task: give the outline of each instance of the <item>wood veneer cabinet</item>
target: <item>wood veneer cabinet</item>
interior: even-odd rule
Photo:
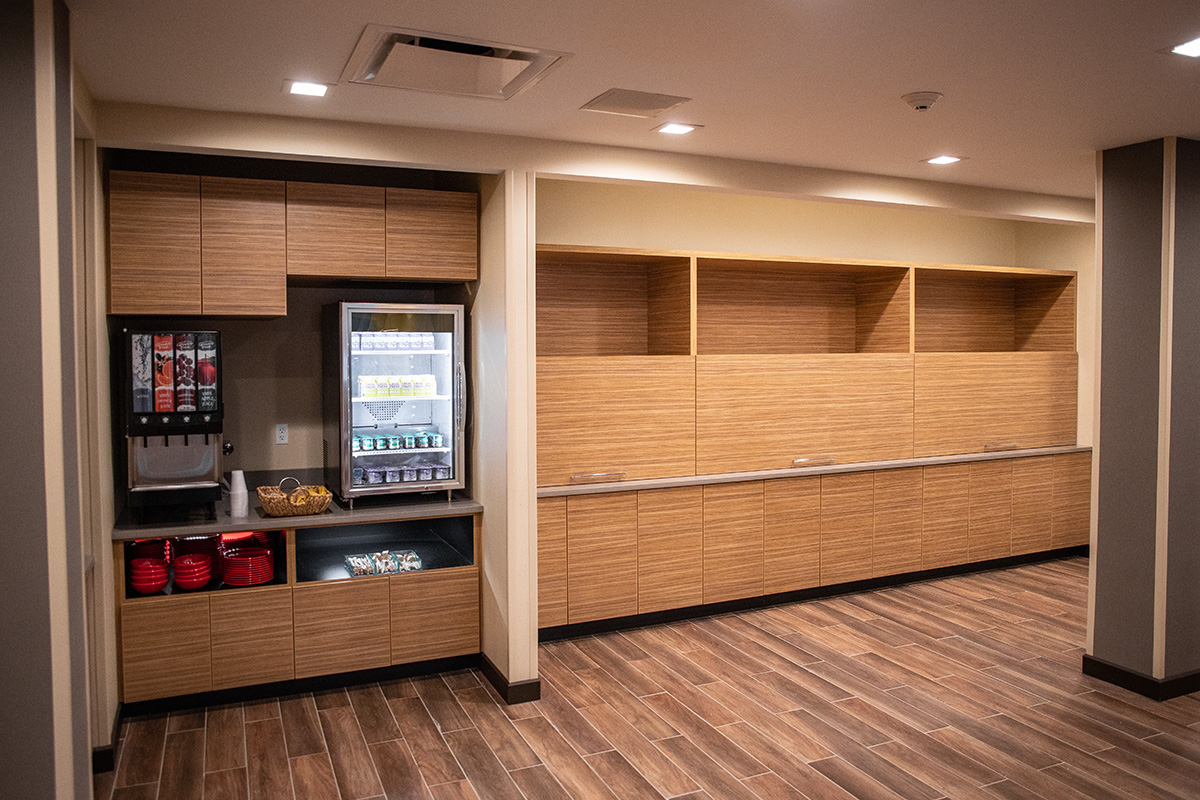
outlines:
[[[478,279],[478,196],[472,193],[388,187],[386,191],[386,277],[438,281],[465,281]]]
[[[387,575],[340,581],[296,585],[293,589],[296,643],[295,652],[295,675],[300,678],[381,667],[391,665],[390,587]]]
[[[286,315],[286,235],[285,184],[281,181],[203,176],[201,180],[201,199],[202,305],[204,314],[269,315]]]
[[[211,651],[212,689],[217,690],[234,687],[288,680],[295,678],[292,591],[287,585],[247,591],[213,593],[209,598],[211,633]]]
[[[610,494],[572,496],[567,499],[567,578],[568,621],[573,623],[637,614],[637,541],[638,507],[637,492],[621,492]]]
[[[205,596],[149,598],[123,608],[120,615],[122,697],[126,703],[167,696],[209,691],[212,687],[212,672],[209,641],[210,631],[209,597]]]
[[[707,485],[703,487],[703,596],[705,604],[762,595],[764,590],[764,492],[763,481]]]
[[[700,605],[704,600],[704,498],[702,486],[637,491],[637,611],[643,613]]]
[[[969,470],[968,560],[973,562],[1008,557],[1011,553],[1013,489],[1012,484],[1012,462],[1004,460],[970,463]]]
[[[113,170],[109,174],[109,314],[201,314],[201,253],[200,176],[134,172]]]
[[[287,275],[359,278],[386,278],[385,187],[298,182],[290,181],[286,185]]]
[[[923,517],[922,513],[924,469],[917,468],[874,471],[872,577],[879,577],[921,570],[922,554]]]
[[[874,474],[870,472],[821,476],[821,582],[823,586],[872,578],[874,523]]]
[[[922,514],[922,569],[930,569],[967,563],[968,549],[968,517],[966,513],[969,501],[969,464],[953,464],[951,465],[925,467],[923,471]]]
[[[550,497],[537,499],[538,625],[542,627],[565,625],[568,621],[567,578],[567,497]]]
[[[809,464],[856,462],[912,457],[913,453],[913,356],[905,354],[870,354],[866,355],[803,355],[699,356],[696,365],[696,469],[699,474],[790,468],[800,459]]]
[[[479,573],[478,566],[472,565],[390,576],[391,664],[397,664],[476,653],[480,651]]]
[[[688,475],[695,474],[695,365],[692,357],[637,357],[617,356],[588,358],[544,357],[537,358],[538,457],[537,482],[543,486],[585,482]]]
[[[810,477],[772,479],[764,482],[764,593],[768,594],[803,589],[820,585],[821,507],[821,477]]]
[[[1054,478],[1056,466],[1064,456],[1045,456],[1012,460],[1012,519],[1011,554],[1017,555],[1052,549],[1052,525],[1055,508],[1054,491]]]
[[[1082,452],[1055,457],[1053,481],[1053,505],[1051,546],[1055,548],[1087,544],[1090,542],[1091,460],[1091,452]]]

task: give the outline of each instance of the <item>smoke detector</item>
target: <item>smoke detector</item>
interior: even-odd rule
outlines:
[[[917,91],[904,94],[901,99],[907,103],[915,110],[919,112],[927,111],[936,101],[943,97],[942,93],[934,91]]]
[[[507,100],[543,77],[549,69],[570,56],[566,53],[373,24],[368,24],[342,73],[341,81],[361,84],[482,98]]]

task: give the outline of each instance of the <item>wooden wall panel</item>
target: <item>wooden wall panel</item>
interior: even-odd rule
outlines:
[[[663,357],[562,358],[537,358],[537,479],[540,486],[569,484],[575,475],[623,472],[622,479],[695,475],[696,418],[695,413],[695,360],[689,356]],[[589,482],[603,478],[581,478],[573,482]]]
[[[1091,462],[1091,452],[1054,455],[1054,513],[1052,523],[1052,547],[1057,548],[1088,544],[1090,540]]]
[[[763,595],[764,589],[764,490],[762,481],[744,483],[707,485],[703,487],[703,513],[704,603],[710,603]]]
[[[478,566],[472,565],[390,576],[391,664],[401,664],[480,652],[480,603]]]
[[[648,267],[647,280],[647,353],[653,355],[692,355],[691,272],[690,258],[677,261]]]
[[[212,690],[209,601],[207,594],[189,597],[173,596],[132,601],[122,604],[120,611],[120,632],[122,652],[122,700],[127,703]]]
[[[385,277],[385,191],[383,187],[298,182],[290,181],[286,184],[287,274],[292,275],[380,278]]]
[[[295,585],[293,589],[295,636],[295,678],[301,678],[387,666],[391,663],[390,603],[388,577],[362,577],[336,582]]]
[[[387,187],[386,192],[386,277],[441,281],[468,281],[478,279],[478,195],[470,193]]]
[[[1012,512],[1013,497],[1011,460],[1000,461],[976,462],[969,464],[969,485],[968,560],[973,562],[1011,556]]]
[[[821,477],[808,477],[775,479],[764,482],[764,594],[770,594],[820,586]]]
[[[829,585],[870,578],[872,574],[874,482],[873,472],[821,475],[821,585]]]
[[[288,585],[241,592],[217,592],[210,596],[212,684],[213,690],[293,679],[294,675],[294,644],[292,590]]]
[[[910,315],[911,270],[880,269],[878,274],[865,274],[857,276],[856,289],[856,353],[906,353],[912,351]]]
[[[874,520],[872,572],[875,577],[893,575],[920,570],[922,563],[922,521],[923,467],[874,471]]]
[[[855,349],[855,277],[853,273],[813,269],[810,265],[784,264],[769,262],[700,259],[698,263],[697,314],[697,345],[699,354],[728,354],[854,353]]]
[[[648,331],[649,309],[648,302],[649,282],[646,266],[639,264],[563,264],[539,260],[536,281],[537,308],[536,319],[536,347],[538,356],[633,356],[649,354]],[[663,313],[664,308],[656,307],[656,311]]]
[[[922,517],[922,569],[930,569],[966,563],[968,558],[968,518],[965,512],[969,505],[969,470],[967,464],[924,467]]]
[[[565,497],[538,498],[537,505],[538,600],[538,628],[563,625],[567,624],[567,522]]]
[[[1015,319],[1014,278],[1000,274],[966,271],[961,272],[920,269],[915,274],[915,352],[1002,352],[1015,350]]]
[[[1059,351],[1070,352],[1076,350],[1076,277],[1056,276],[1017,279],[1015,287],[1015,348],[1019,351]]]
[[[915,354],[915,456],[978,452],[1000,444],[1011,449],[1075,444],[1076,437],[1076,416],[1078,356],[1074,353],[1032,352],[957,354],[921,353]]]
[[[201,182],[202,291],[203,314],[265,315],[286,315],[286,233],[285,184],[281,181],[203,176]]]
[[[571,496],[567,500],[567,534],[568,622],[575,623],[637,614],[637,542],[638,504],[636,491],[622,493]]]
[[[130,172],[113,170],[109,174],[109,314],[201,314],[200,178],[196,176]]]
[[[698,605],[704,601],[704,583],[703,488],[698,486],[637,491],[638,512],[637,521],[637,582],[638,614]]]
[[[913,417],[913,356],[908,354],[872,354],[864,355],[780,356],[699,356],[696,367],[696,467],[698,474],[791,468],[795,459],[833,457],[840,463],[912,457]]]
[[[1055,457],[1050,456],[1014,459],[1012,463],[1012,555],[1016,555],[1051,550],[1051,532],[1054,509],[1053,482]]]

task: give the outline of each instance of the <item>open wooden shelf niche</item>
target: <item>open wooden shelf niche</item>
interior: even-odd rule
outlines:
[[[914,270],[915,352],[1074,352],[1075,346],[1076,275],[1071,272],[1012,268],[991,270],[921,268]]]

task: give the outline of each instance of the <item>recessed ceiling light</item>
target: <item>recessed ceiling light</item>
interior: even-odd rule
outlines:
[[[1173,53],[1190,57],[1200,57],[1200,37],[1172,48]]]
[[[667,134],[680,135],[689,133],[702,126],[693,124],[673,123],[666,123],[652,130]]]
[[[937,165],[947,165],[961,161],[964,158],[948,155],[941,155],[939,156],[923,160],[926,163]]]
[[[288,91],[292,94],[319,97],[324,97],[329,87],[325,84],[297,81],[288,81]]]

